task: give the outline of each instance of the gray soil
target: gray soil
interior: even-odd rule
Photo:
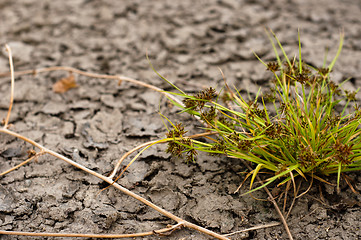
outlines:
[[[92,72],[127,76],[170,90],[169,86],[155,75],[146,61],[145,52],[149,53],[152,63],[160,73],[183,89],[194,93],[209,85],[221,90],[223,80],[217,66],[223,70],[230,86],[234,85],[244,93],[255,93],[268,77],[264,67],[253,55],[252,50],[266,60],[275,58],[263,27],[269,27],[278,35],[290,55],[297,53],[297,29],[300,29],[304,52],[303,57],[311,64],[321,67],[326,47],[330,47],[329,60],[333,57],[338,44],[340,28],[344,30],[346,38],[343,52],[333,72],[334,81],[340,82],[350,77],[346,87],[354,90],[361,86],[361,2],[352,0],[288,0],[275,1],[217,0],[200,1],[188,0],[179,1],[167,0],[149,1],[131,0],[115,1],[71,0],[63,1],[1,0],[0,5],[0,44],[8,43],[13,52],[16,71],[59,65],[70,66]],[[171,108],[166,100],[151,90],[125,83],[118,86],[116,81],[94,79],[76,75],[79,87],[62,94],[52,93],[52,84],[68,74],[62,71],[32,76],[21,76],[16,79],[15,105],[11,117],[14,130],[102,174],[108,174],[122,154],[143,142],[164,137],[166,130],[158,113],[159,109],[174,122],[184,121],[189,131],[197,133],[198,122],[186,115],[177,114],[177,108]],[[107,184],[49,155],[34,161],[0,178],[0,229],[40,232],[109,233],[132,233],[158,229],[174,222],[113,188],[100,192]],[[238,194],[233,193],[243,179],[246,168],[239,160],[215,157],[200,153],[196,164],[187,164],[164,153],[165,146],[159,145],[144,152],[119,183],[178,216],[212,230],[223,234],[280,220],[270,202],[257,200],[248,195],[240,197],[248,189],[244,186]],[[336,194],[334,187],[315,182],[309,192],[297,201],[287,221],[295,239],[361,239],[361,197],[352,191],[343,180],[341,195]],[[0,172],[20,163],[25,159],[30,146],[3,133],[0,137]],[[236,235],[230,239],[287,239],[283,225]],[[181,229],[168,236],[150,236],[141,239],[211,239],[193,230]],[[10,88],[9,78],[0,78],[0,117],[4,118],[7,111]],[[361,174],[357,173],[347,174],[356,191],[361,191]],[[3,52],[0,57],[0,72],[8,71],[7,55]],[[2,235],[0,239],[53,239]],[[265,191],[258,191],[252,197],[266,199]],[[328,180],[334,183],[336,178],[331,176]],[[307,190],[308,182],[301,188]]]

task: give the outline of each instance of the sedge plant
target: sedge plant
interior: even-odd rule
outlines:
[[[276,180],[280,185],[292,181],[298,176],[307,179],[306,175],[325,182],[325,176],[332,174],[337,175],[337,190],[339,191],[340,179],[342,173],[361,170],[361,132],[360,128],[361,118],[361,108],[355,104],[357,91],[342,90],[342,84],[337,84],[331,80],[330,74],[341,51],[343,43],[343,34],[340,35],[340,41],[337,54],[328,66],[324,63],[322,67],[316,68],[304,62],[301,53],[301,42],[298,34],[299,46],[298,58],[289,58],[278,38],[272,31],[270,37],[277,61],[265,63],[255,54],[268,71],[272,72],[273,76],[270,80],[270,90],[263,94],[261,88],[252,100],[243,98],[238,89],[231,90],[226,83],[222,94],[218,94],[213,88],[204,89],[195,95],[187,94],[176,87],[179,93],[172,93],[183,97],[183,104],[172,101],[185,112],[197,117],[207,126],[204,130],[216,132],[216,136],[204,141],[189,138],[185,136],[186,131],[181,123],[177,124],[172,124],[173,128],[167,133],[167,138],[175,138],[168,145],[167,152],[177,156],[186,155],[187,161],[194,161],[197,150],[214,155],[220,154],[229,157],[242,159],[252,163],[253,169],[247,176],[251,178],[249,193],[265,187]],[[271,174],[261,186],[253,187],[256,175],[267,172]]]

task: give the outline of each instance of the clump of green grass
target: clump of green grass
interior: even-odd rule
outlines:
[[[306,174],[324,182],[324,175],[337,174],[337,189],[339,190],[341,173],[361,170],[361,141],[360,136],[361,108],[355,104],[352,113],[347,113],[351,103],[356,100],[355,96],[357,92],[352,92],[345,90],[331,80],[330,73],[341,51],[343,43],[343,33],[340,37],[340,42],[336,56],[328,66],[324,65],[320,68],[312,67],[303,61],[301,53],[301,42],[299,37],[299,51],[298,58],[288,58],[278,38],[272,33],[271,41],[277,61],[268,63],[264,62],[256,55],[265,68],[273,73],[273,77],[270,81],[270,91],[262,94],[260,89],[255,98],[249,101],[242,97],[237,89],[232,90],[226,85],[222,94],[217,94],[213,88],[205,89],[195,95],[189,95],[173,85],[180,93],[173,93],[183,97],[183,105],[173,102],[185,112],[198,117],[208,127],[204,130],[216,132],[216,136],[209,141],[201,141],[187,138],[184,134],[185,130],[181,124],[172,124],[173,128],[168,132],[167,137],[175,139],[169,142],[167,152],[180,156],[185,152],[188,160],[193,160],[197,150],[214,155],[221,154],[229,157],[243,159],[252,163],[254,169],[248,174],[251,178],[250,188],[252,188],[255,177],[262,172],[271,172],[272,176],[267,178],[264,184],[249,191],[248,193],[260,189],[277,180],[281,184],[291,181],[296,177],[300,176],[306,179]]]

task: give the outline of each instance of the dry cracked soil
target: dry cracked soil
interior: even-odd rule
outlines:
[[[61,65],[73,67],[92,72],[132,77],[167,90],[172,89],[152,71],[145,57],[147,50],[154,66],[164,76],[188,92],[196,92],[209,85],[221,90],[223,82],[218,66],[225,72],[229,85],[233,85],[245,94],[254,94],[269,76],[262,65],[253,55],[253,51],[266,60],[272,60],[274,56],[264,28],[269,27],[276,33],[290,54],[297,53],[297,29],[301,34],[304,60],[316,66],[322,65],[326,48],[330,48],[328,61],[335,54],[341,28],[345,33],[345,46],[332,74],[334,81],[340,82],[349,77],[347,88],[354,90],[361,86],[361,0],[281,0],[277,1],[247,0],[185,0],[181,1],[165,0],[148,1],[134,0],[111,1],[79,0],[52,1],[18,0],[0,0],[0,43],[11,46],[16,71]],[[166,130],[158,113],[159,110],[173,121],[184,121],[190,133],[200,128],[198,122],[169,105],[167,100],[151,90],[124,82],[118,86],[116,81],[97,79],[76,75],[79,87],[62,94],[52,93],[52,85],[68,73],[60,71],[42,74],[16,77],[14,108],[10,119],[14,130],[102,174],[109,173],[121,155],[139,144],[165,136]],[[174,222],[113,188],[98,193],[107,185],[94,177],[50,156],[44,156],[0,178],[0,229],[37,232],[112,233],[134,233],[161,228]],[[159,145],[146,150],[118,182],[122,185],[178,216],[212,230],[223,234],[280,220],[270,202],[257,200],[248,195],[241,197],[235,190],[242,181],[246,167],[237,160],[200,154],[196,163],[187,164],[164,153],[165,146]],[[297,201],[287,221],[295,239],[361,239],[361,196],[354,193],[343,181],[341,194],[336,194],[334,187],[315,182],[309,192]],[[26,159],[30,146],[3,133],[0,137],[0,173]],[[230,239],[287,239],[284,227],[280,226],[234,235]],[[168,236],[149,236],[141,239],[201,240],[210,238],[193,230],[181,229]],[[0,117],[5,118],[10,94],[10,78],[0,78]],[[357,172],[348,175],[356,191],[361,191],[361,174]],[[0,72],[8,71],[7,55],[3,50],[0,54]],[[42,237],[2,236],[0,240],[29,239],[53,239]],[[258,191],[253,196],[264,200],[267,196],[263,191]]]

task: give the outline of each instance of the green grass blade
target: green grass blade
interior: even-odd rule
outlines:
[[[338,164],[337,177],[337,192],[340,193],[340,179],[341,173],[342,163],[340,163]]]
[[[243,196],[250,193],[254,192],[263,188],[270,184],[279,178],[282,177],[287,174],[299,167],[298,165],[298,164],[291,167],[287,170],[280,173],[273,177],[266,180],[266,181],[267,182],[262,185],[245,193],[241,194],[241,196]]]
[[[266,29],[266,33],[272,45],[272,47],[276,56],[277,61],[281,69],[283,69],[283,67],[282,62],[278,53],[278,51],[275,44],[274,43],[272,38]],[[271,30],[270,32],[273,34]]]
[[[252,189],[253,183],[255,178],[260,170],[263,166],[263,164],[258,164],[257,166],[253,171],[253,172],[250,185],[250,190]]]
[[[283,54],[283,55],[285,58],[289,66],[292,67],[292,65],[283,47],[281,43],[274,32],[271,30],[271,32],[276,41],[277,41],[278,45],[280,48]]]
[[[150,66],[155,73],[162,79],[172,86],[173,88],[178,90],[181,93],[185,95],[186,95],[183,91],[174,84],[165,78],[159,73],[156,70],[153,66],[149,58],[148,53],[146,53],[146,57]]]
[[[328,67],[330,71],[332,70],[341,52],[343,45],[344,37],[344,33],[343,30],[340,34],[340,40],[338,50],[336,54],[336,55],[332,61],[329,65]]]
[[[298,35],[299,51],[299,73],[302,73],[302,63],[301,48],[301,44],[300,35],[300,31],[298,28]]]

